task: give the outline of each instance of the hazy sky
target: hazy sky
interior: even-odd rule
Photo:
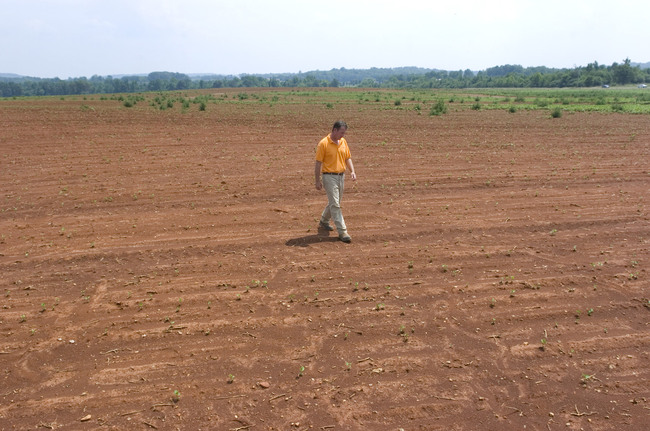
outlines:
[[[227,74],[292,72],[338,68],[358,68],[415,66],[448,70],[480,70],[499,65],[566,67],[584,66],[594,61],[607,65],[629,58],[634,62],[650,62],[650,1],[646,0],[335,0],[320,1],[304,0],[0,0],[0,72],[40,77],[70,77],[148,73],[154,71]]]

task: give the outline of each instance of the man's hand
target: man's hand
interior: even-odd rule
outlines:
[[[358,180],[357,179],[357,178],[352,160],[351,158],[346,160],[346,165],[347,169],[350,173],[351,179],[354,181]]]
[[[315,186],[317,190],[322,190],[321,173],[322,164],[319,160],[315,162],[314,170],[315,182]]]

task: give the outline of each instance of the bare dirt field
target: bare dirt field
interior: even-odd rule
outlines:
[[[142,100],[130,109],[117,100],[81,97],[0,100],[0,429],[227,430],[643,430],[650,421],[650,350],[648,262],[650,258],[650,119],[645,115],[570,113],[552,119],[548,110],[474,110],[456,101],[443,116],[420,115],[410,100],[398,105],[347,97],[358,90],[313,90],[306,92],[247,90],[259,96],[238,99],[239,90],[211,91],[217,102],[162,110]],[[359,180],[346,182],[343,210],[353,242],[347,245],[317,230],[317,221],[327,197],[312,184],[315,146],[339,117],[351,124],[347,135]]]

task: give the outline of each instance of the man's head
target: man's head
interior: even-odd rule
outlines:
[[[346,132],[348,127],[346,123],[340,120],[335,122],[333,126],[331,135],[330,135],[333,140],[337,141],[344,136]]]

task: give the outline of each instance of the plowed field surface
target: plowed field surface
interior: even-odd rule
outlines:
[[[406,100],[403,104],[344,101],[329,106],[319,101],[320,93],[334,99],[349,89],[269,100],[237,99],[238,91],[227,90],[201,112],[196,105],[161,110],[140,101],[130,109],[117,100],[50,98],[0,101],[0,429],[283,430],[643,430],[650,424],[650,323],[648,270],[650,239],[650,120],[642,115],[575,113],[552,119],[548,111],[471,110],[457,102],[442,116],[419,115]],[[314,187],[313,164],[316,144],[339,118],[349,122],[348,138],[359,181],[347,179],[342,208],[353,242],[346,245],[316,227],[327,197]]]

